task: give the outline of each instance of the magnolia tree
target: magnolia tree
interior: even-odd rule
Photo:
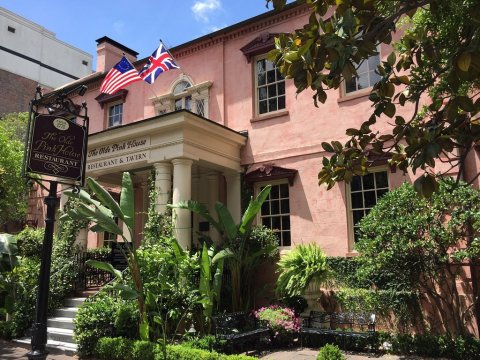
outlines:
[[[372,114],[366,114],[363,123],[357,128],[345,129],[348,140],[344,143],[336,141],[322,143],[324,150],[333,155],[323,158],[323,166],[318,175],[319,181],[331,188],[339,181],[350,181],[354,175],[364,174],[367,170],[370,154],[391,157],[390,163],[405,171],[409,168],[424,172],[415,183],[416,190],[428,195],[438,188],[435,164],[441,161],[447,162],[450,168],[457,167],[459,179],[464,174],[465,160],[480,142],[480,101],[478,97],[480,69],[480,8],[477,0],[452,1],[448,0],[304,0],[311,8],[311,15],[304,27],[290,34],[280,35],[268,57],[277,63],[282,73],[293,80],[298,93],[308,88],[314,91],[313,101],[323,103],[327,100],[327,90],[339,88],[342,83],[356,76],[358,68],[371,56],[378,54],[378,45],[383,43],[394,46],[394,52],[375,69],[380,79],[371,89],[369,98],[372,103]],[[390,132],[379,133],[370,129],[379,121],[389,121],[392,125]],[[286,6],[286,0],[267,0],[267,7],[271,1],[276,10]],[[410,109],[407,117],[398,115],[398,108]],[[398,42],[393,40],[396,31]]]

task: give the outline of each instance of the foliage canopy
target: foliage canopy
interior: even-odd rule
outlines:
[[[369,98],[372,103],[372,114],[366,116],[360,127],[345,130],[348,140],[343,144],[337,140],[322,144],[325,151],[333,154],[330,158],[324,157],[318,181],[331,188],[339,181],[350,181],[353,175],[366,173],[372,155],[386,155],[391,157],[390,163],[405,171],[421,169],[425,174],[417,179],[416,189],[428,195],[438,188],[436,163],[447,161],[451,167],[458,167],[459,176],[463,175],[466,157],[479,144],[480,134],[478,86],[480,77],[480,8],[477,0],[450,1],[449,0],[304,0],[311,8],[311,15],[307,24],[293,33],[279,36],[276,40],[276,47],[269,55],[270,59],[277,62],[282,73],[293,80],[299,94],[309,87],[314,91],[313,102],[326,103],[328,90],[340,88],[345,81],[357,76],[357,70],[364,61],[378,53],[378,45],[385,44],[393,46],[395,51],[375,69],[382,79],[371,88]],[[391,130],[381,134],[373,128],[379,120],[391,122]],[[286,0],[266,0],[279,10],[286,5]],[[397,114],[402,107],[409,114],[405,117]]]

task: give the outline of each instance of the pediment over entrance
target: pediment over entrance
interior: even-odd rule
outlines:
[[[223,172],[228,171],[241,172],[240,159],[240,149],[246,142],[246,136],[230,129],[185,110],[181,110],[113,128],[89,135],[86,169],[87,176],[96,177],[111,173],[149,168],[154,164],[179,158],[191,159],[195,162]]]
[[[273,164],[262,164],[255,169],[249,172],[245,176],[245,182],[250,183],[262,182],[272,180],[287,179],[291,187],[295,177],[298,171],[296,169],[292,169],[280,167]]]

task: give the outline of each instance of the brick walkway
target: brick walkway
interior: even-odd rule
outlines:
[[[30,345],[3,341],[4,340],[0,340],[0,359],[3,360],[24,359],[28,359],[26,355],[30,349]],[[65,355],[63,352],[54,350],[48,350],[49,354],[47,357],[48,360],[78,360],[78,356]]]

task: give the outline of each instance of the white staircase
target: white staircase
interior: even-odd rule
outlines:
[[[82,297],[77,297],[75,298],[67,298],[64,303],[65,307],[60,308],[55,311],[54,316],[47,319],[47,348],[53,348],[61,350],[67,353],[73,353],[77,351],[77,346],[74,342],[73,338],[74,332],[74,325],[73,320],[77,313],[78,308],[83,304],[86,298]],[[30,343],[31,339],[30,337],[15,340],[22,343]]]

